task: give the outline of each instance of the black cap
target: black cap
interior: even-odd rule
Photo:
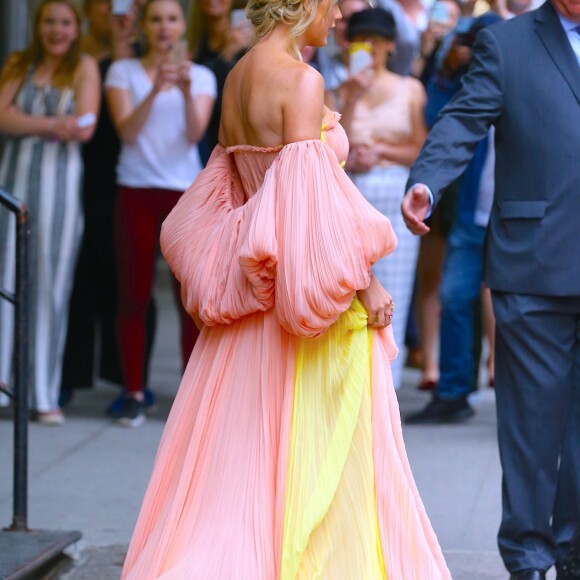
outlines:
[[[364,36],[368,35],[379,36],[389,40],[396,40],[396,26],[394,18],[391,12],[379,7],[375,8],[370,8],[354,13],[349,20],[347,34],[348,39],[351,40],[357,36]]]

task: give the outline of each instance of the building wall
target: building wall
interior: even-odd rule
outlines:
[[[28,38],[29,25],[28,18],[35,0],[5,0],[0,3],[0,62],[3,64],[6,58],[11,52],[24,48],[26,45]]]

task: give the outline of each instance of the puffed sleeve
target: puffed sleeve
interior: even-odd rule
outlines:
[[[183,195],[163,224],[161,231],[161,250],[173,273],[181,284],[181,295],[184,306],[188,313],[198,316],[206,325],[227,324],[254,312],[267,310],[273,306],[273,296],[264,301],[259,299],[240,267],[238,257],[252,204],[242,205],[245,195],[232,159],[219,145],[214,151],[206,167]]]
[[[377,260],[393,251],[398,242],[389,220],[369,204],[345,173],[332,150],[322,141],[312,140],[289,144],[284,147],[266,175],[262,188],[255,197],[239,259],[241,267],[257,295],[269,294],[274,286],[275,306],[280,322],[287,331],[300,336],[315,337],[335,322],[342,312],[348,309],[357,290],[367,288],[370,282],[370,268]]]

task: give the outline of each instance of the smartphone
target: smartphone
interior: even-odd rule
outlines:
[[[429,19],[434,22],[445,24],[449,21],[449,10],[447,5],[443,2],[436,2],[433,7],[431,11]]]
[[[351,75],[354,75],[373,64],[372,51],[372,45],[368,42],[353,42],[349,47],[349,71]]]
[[[83,129],[91,126],[96,123],[96,115],[92,111],[81,116],[76,119],[77,125],[80,129]]]
[[[133,0],[112,0],[112,14],[117,15],[123,15],[129,13],[133,4]]]
[[[179,65],[188,59],[189,55],[189,50],[187,41],[184,39],[180,39],[173,44],[170,49],[168,55],[169,62],[173,64]]]
[[[235,28],[243,24],[249,23],[245,13],[245,9],[233,9],[230,14],[230,23],[233,28]]]

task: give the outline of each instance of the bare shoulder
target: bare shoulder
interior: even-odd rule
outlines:
[[[423,103],[426,99],[426,92],[424,87],[422,83],[418,79],[411,77],[406,77],[406,82],[408,83],[411,96],[413,100]]]
[[[324,82],[320,73],[307,64],[298,61],[289,67],[284,79],[284,96],[282,106],[284,121],[284,133],[283,137],[285,143],[303,140],[316,139],[320,138],[324,109]]]
[[[88,54],[84,53],[80,55],[79,65],[78,67],[80,71],[85,71],[91,73],[98,70],[98,64],[96,59],[92,56]]]
[[[93,56],[82,53],[79,62],[75,75],[75,83],[95,80],[100,81],[100,74],[97,61]]]
[[[280,79],[285,89],[290,91],[298,98],[307,102],[312,102],[311,99],[322,104],[324,97],[324,81],[322,75],[311,66],[303,62],[297,61],[293,61],[281,75]]]
[[[319,137],[320,133],[324,95],[322,78],[319,73],[306,64],[293,58],[286,52],[270,50],[268,46],[262,45],[251,50],[237,63],[227,78],[223,94],[220,143],[244,143],[265,145],[285,143]]]

